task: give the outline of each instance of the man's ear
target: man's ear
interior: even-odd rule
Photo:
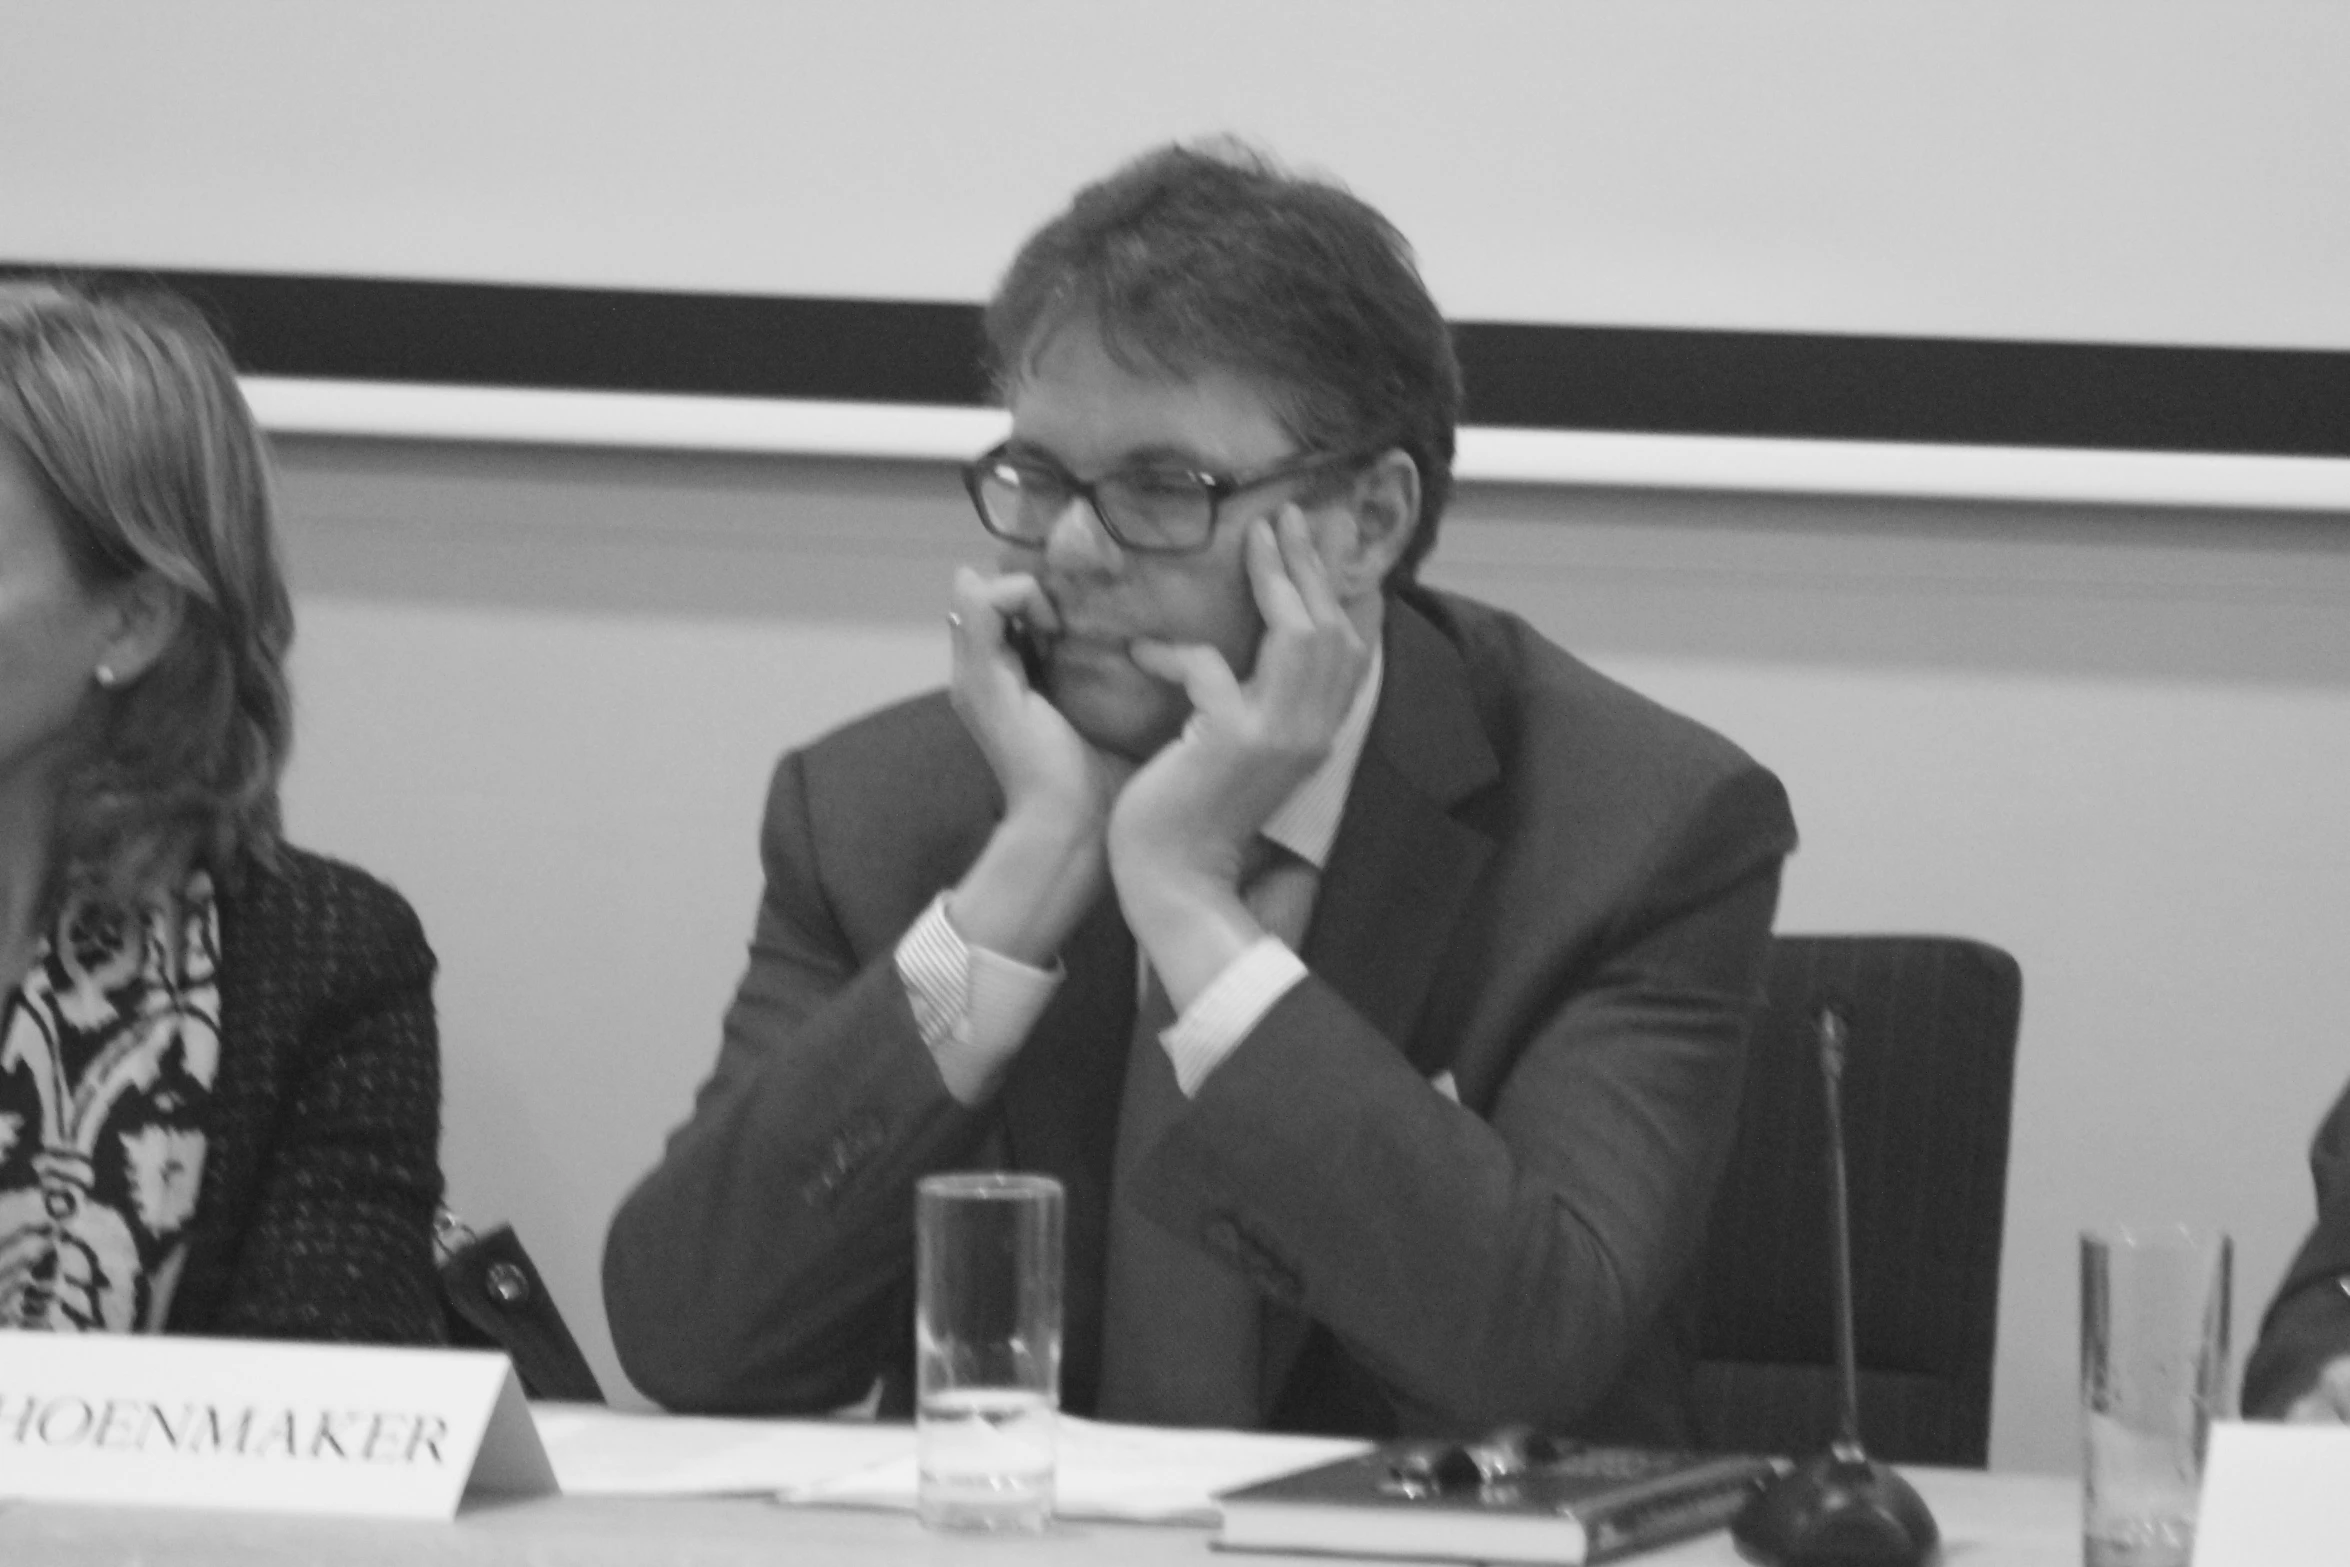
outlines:
[[[129,685],[145,674],[172,644],[186,613],[185,591],[150,569],[107,588],[111,623],[101,649],[101,666],[110,671],[112,684]]]
[[[1375,458],[1357,474],[1345,522],[1329,531],[1324,542],[1324,562],[1341,597],[1350,599],[1380,592],[1389,572],[1410,544],[1420,513],[1420,477],[1412,457],[1393,447]]]

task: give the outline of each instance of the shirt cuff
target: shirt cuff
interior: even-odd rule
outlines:
[[[943,891],[914,923],[895,949],[895,962],[925,1046],[930,1052],[950,1095],[968,1107],[986,1100],[1061,982],[1060,969],[1038,969],[964,941],[947,916]]]
[[[1175,1023],[1159,1035],[1169,1056],[1177,1082],[1186,1097],[1194,1096],[1207,1075],[1240,1044],[1270,1010],[1308,971],[1290,947],[1268,934],[1260,938],[1212,979]]]

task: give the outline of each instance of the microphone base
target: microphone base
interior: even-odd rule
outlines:
[[[1814,1458],[1762,1489],[1733,1520],[1730,1533],[1742,1556],[1770,1567],[1918,1567],[1939,1560],[1939,1534],[1934,1519],[1916,1490],[1889,1466],[1874,1462],[1847,1448]]]

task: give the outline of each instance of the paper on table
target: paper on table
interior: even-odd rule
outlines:
[[[2350,1556],[2350,1523],[2345,1520],[2343,1497],[2350,1489],[2350,1427],[2222,1422],[2211,1428],[2196,1530],[2195,1567],[2336,1567]]]
[[[764,1493],[803,1488],[857,1470],[901,1459],[911,1464],[915,1439],[908,1425],[859,1421],[730,1419],[619,1412],[595,1405],[538,1403],[531,1413],[562,1490],[568,1494],[671,1496]]]
[[[1211,1525],[1217,1521],[1214,1493],[1365,1450],[1369,1443],[1353,1439],[1108,1424],[1062,1414],[1058,1426],[1055,1512],[1067,1518]],[[910,1449],[903,1458],[785,1492],[779,1500],[909,1511],[915,1507],[917,1466]]]

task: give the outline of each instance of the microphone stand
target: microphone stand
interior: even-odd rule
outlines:
[[[1839,1432],[1826,1454],[1804,1463],[1762,1489],[1734,1520],[1730,1530],[1741,1555],[1773,1567],[1912,1567],[1940,1557],[1936,1522],[1915,1489],[1889,1466],[1868,1460],[1860,1441],[1847,1171],[1842,1125],[1841,1082],[1849,1025],[1833,1004],[1819,1011],[1817,1027],[1826,1098],[1833,1224],[1831,1230],[1840,1403]]]

